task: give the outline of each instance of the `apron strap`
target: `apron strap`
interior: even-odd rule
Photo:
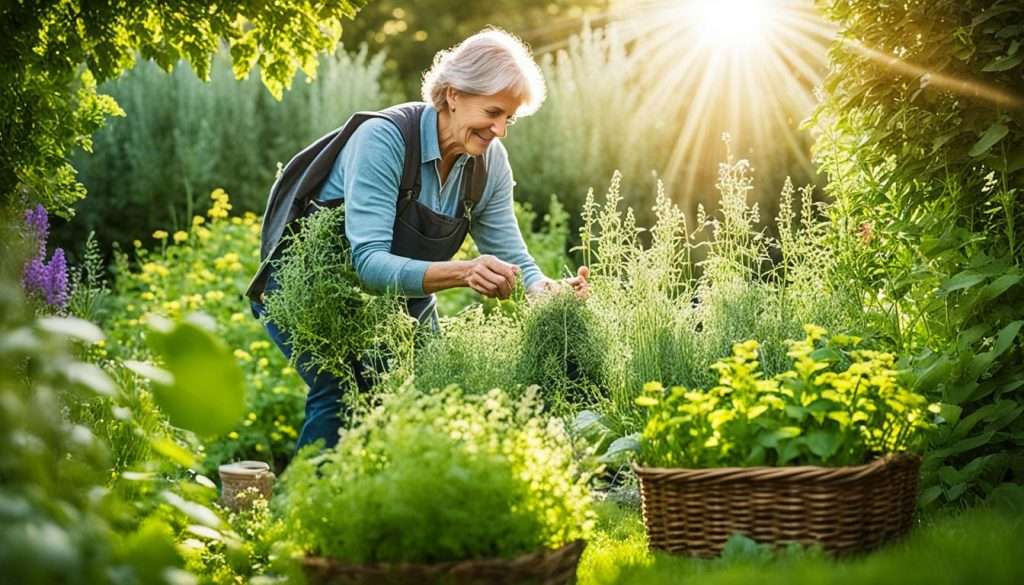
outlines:
[[[463,167],[461,178],[461,203],[456,210],[456,217],[464,217],[471,218],[471,212],[482,197],[487,178],[486,166],[482,155],[471,157]]]

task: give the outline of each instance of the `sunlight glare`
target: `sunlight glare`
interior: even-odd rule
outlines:
[[[764,41],[774,15],[775,3],[771,0],[697,0],[690,3],[692,21],[703,43],[719,49],[743,49],[756,46]]]

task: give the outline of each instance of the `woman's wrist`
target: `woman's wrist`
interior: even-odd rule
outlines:
[[[467,286],[467,280],[470,273],[472,263],[468,261],[454,261],[447,261],[431,262],[424,274],[423,283],[423,289],[426,294],[431,294],[439,291],[458,287]]]

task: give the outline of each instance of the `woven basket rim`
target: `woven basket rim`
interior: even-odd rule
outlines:
[[[471,571],[475,568],[489,569],[510,567],[527,561],[563,557],[579,557],[586,545],[586,540],[578,539],[569,542],[560,547],[539,549],[511,558],[489,558],[469,559],[431,563],[388,563],[384,562],[364,564],[354,564],[342,563],[331,557],[312,555],[306,555],[301,558],[301,564],[307,568],[373,573],[400,573],[407,572],[414,573],[423,572],[439,574],[451,571]]]
[[[883,468],[893,465],[921,460],[921,455],[905,451],[897,453],[890,453],[863,464],[833,467],[817,466],[774,466],[730,467],[708,468],[670,468],[641,466],[635,461],[631,463],[632,470],[639,475],[651,478],[703,480],[799,480],[818,479],[835,481],[840,480],[855,480],[874,473]]]

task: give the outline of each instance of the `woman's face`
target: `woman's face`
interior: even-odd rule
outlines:
[[[482,155],[494,138],[502,138],[506,136],[508,126],[515,122],[515,111],[521,106],[521,100],[513,94],[511,90],[505,90],[494,95],[482,96],[463,93],[449,88],[448,101],[452,137],[462,145],[468,154],[475,156]]]

